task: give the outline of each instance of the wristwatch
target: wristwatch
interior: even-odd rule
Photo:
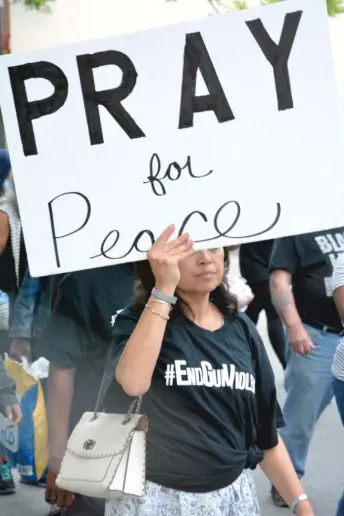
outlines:
[[[309,500],[309,497],[304,493],[295,498],[290,505],[290,508],[293,514],[295,514],[296,508],[299,503],[300,502]]]
[[[158,300],[171,305],[175,305],[177,301],[177,297],[168,295],[162,292],[156,288],[154,287],[151,292],[152,296],[156,298]]]

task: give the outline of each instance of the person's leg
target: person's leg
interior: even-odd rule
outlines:
[[[13,479],[12,472],[12,468],[10,464],[7,460],[5,456],[0,455],[0,495],[4,495],[11,494],[15,493],[15,483]],[[0,331],[0,355],[4,358],[5,353],[8,353],[10,345],[10,339],[7,331]]]
[[[300,479],[304,475],[308,451],[318,418],[331,401],[333,396],[332,376],[331,369],[335,350],[339,342],[339,336],[335,334],[325,333],[306,325],[304,325],[315,347],[307,356],[302,356],[296,353],[289,347],[287,357],[287,366],[285,378],[286,399],[283,409],[283,414],[286,426],[279,431],[287,448],[297,474]],[[282,506],[282,501],[274,489],[272,495],[274,504]]]
[[[105,500],[98,498],[93,498],[79,495],[75,495],[74,502],[68,510],[68,516],[104,516],[105,510]]]
[[[15,493],[16,489],[12,474],[12,468],[11,464],[7,461],[5,457],[0,457],[0,495],[6,495]]]
[[[344,381],[342,381],[336,378],[333,378],[333,383],[334,393],[338,410],[341,420],[344,426]]]
[[[252,291],[254,295],[252,302],[248,306],[245,312],[255,325],[257,324],[260,312],[263,310],[263,301],[264,297],[261,288],[261,282],[255,283],[248,284]]]
[[[341,499],[338,505],[336,516],[344,516],[344,494],[343,494]]]

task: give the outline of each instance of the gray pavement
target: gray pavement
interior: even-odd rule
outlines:
[[[335,516],[337,501],[344,488],[344,430],[341,425],[334,401],[324,414],[319,423],[310,450],[307,471],[304,481],[305,490],[312,498],[318,516]],[[44,490],[40,488],[18,485],[17,494],[0,499],[0,516],[45,516],[48,512],[48,506],[43,502]],[[267,480],[259,469],[254,473],[261,505],[262,516],[283,516],[289,514],[288,510],[274,507],[270,502],[269,493],[269,484]],[[265,320],[262,316],[258,326],[265,342],[275,373],[280,402],[284,398],[282,370],[272,350],[267,338]],[[234,274],[237,269],[237,263],[235,259],[232,268]]]

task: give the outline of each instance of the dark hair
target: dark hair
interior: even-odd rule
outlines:
[[[229,247],[224,247],[224,276],[221,283],[210,295],[210,299],[212,302],[224,316],[238,313],[238,302],[236,296],[230,293],[228,286],[227,277],[230,262],[229,258],[230,252]],[[134,309],[138,310],[142,310],[147,302],[151,294],[151,292],[155,284],[155,279],[148,260],[138,262],[135,264],[136,272],[138,277],[135,289],[133,304]],[[182,305],[187,303],[176,294],[178,300],[171,313],[171,320],[175,319],[179,316],[183,314]]]

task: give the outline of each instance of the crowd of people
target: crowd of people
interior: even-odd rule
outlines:
[[[173,225],[166,229],[152,247],[145,261],[80,271],[52,277],[31,278],[7,151],[0,151],[0,354],[8,353],[14,360],[46,358],[50,365],[46,400],[49,435],[50,459],[44,498],[57,513],[67,508],[69,516],[244,516],[261,514],[251,470],[259,466],[271,482],[272,503],[280,507],[290,507],[297,516],[310,516],[316,513],[302,485],[309,447],[318,420],[334,396],[344,425],[344,340],[342,341],[344,313],[344,247],[344,227],[314,233],[240,245],[239,251],[241,273],[252,292],[248,306],[243,309],[229,281],[231,249],[221,248],[195,251],[191,235],[184,234],[172,240]],[[142,398],[141,412],[148,417],[146,476],[146,492],[142,498],[128,494],[109,500],[72,493],[57,487],[56,482],[69,437],[84,412],[94,410],[105,367],[107,371],[104,410],[110,413],[125,413],[132,399]],[[262,340],[256,328],[261,310],[266,312],[269,339],[285,373],[286,400],[282,408],[278,403],[274,375]],[[13,382],[0,361],[0,408],[14,425],[22,418]],[[0,495],[16,492],[11,467],[6,457],[0,457]],[[337,516],[344,516],[344,494],[338,505]]]

